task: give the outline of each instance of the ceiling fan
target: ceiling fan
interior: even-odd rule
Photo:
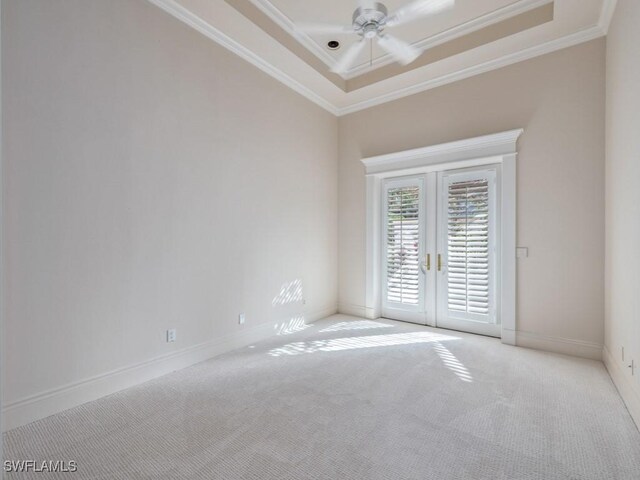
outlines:
[[[372,0],[358,0],[358,6],[353,14],[352,25],[347,26],[317,23],[297,23],[297,29],[303,32],[313,34],[354,33],[360,37],[359,41],[352,45],[338,60],[330,70],[336,73],[344,73],[349,70],[367,44],[367,40],[376,41],[380,47],[392,56],[395,60],[404,65],[411,63],[421,54],[420,50],[406,42],[386,33],[384,28],[400,26],[425,16],[431,15],[451,7],[455,4],[455,0],[415,0],[389,14],[385,4]]]

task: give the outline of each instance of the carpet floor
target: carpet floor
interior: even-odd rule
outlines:
[[[75,460],[79,470],[72,474],[8,474],[7,478],[56,478],[126,480],[149,479],[339,480],[558,479],[640,479],[640,435],[601,362],[592,361],[503,345],[495,339],[389,321],[369,321],[338,315],[305,327],[300,325],[278,336],[5,433],[5,459]]]

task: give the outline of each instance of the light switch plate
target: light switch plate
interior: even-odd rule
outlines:
[[[529,254],[528,248],[526,247],[518,247],[516,250],[516,254],[517,258],[528,258]]]

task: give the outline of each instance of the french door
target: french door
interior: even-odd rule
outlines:
[[[384,317],[421,324],[500,337],[500,320],[496,300],[500,282],[497,266],[499,243],[498,181],[499,165],[477,169],[436,172],[414,176],[388,179],[384,183],[383,193],[382,254],[382,311]]]

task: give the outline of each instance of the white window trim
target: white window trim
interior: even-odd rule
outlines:
[[[382,216],[382,182],[385,178],[496,164],[502,164],[501,181],[501,234],[499,264],[502,286],[497,300],[500,304],[502,332],[502,343],[516,345],[516,175],[517,141],[524,130],[518,129],[500,133],[379,156],[362,159],[366,173],[366,284],[365,317],[372,319],[379,318],[382,314],[381,263],[382,249],[380,236]]]

